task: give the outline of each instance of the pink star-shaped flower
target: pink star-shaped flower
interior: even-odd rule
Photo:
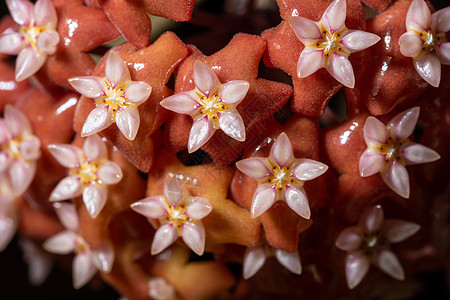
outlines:
[[[380,39],[377,35],[359,30],[350,30],[345,26],[346,12],[346,0],[335,0],[328,6],[318,23],[304,17],[296,16],[291,18],[290,23],[292,28],[299,39],[305,46],[299,58],[297,68],[297,75],[301,78],[307,77],[323,67],[338,81],[348,87],[353,88],[355,83],[355,79],[352,66],[348,58],[351,53],[363,50],[377,43]]]
[[[199,60],[194,62],[193,70],[195,86],[193,90],[176,94],[161,101],[160,105],[165,108],[181,114],[189,114],[193,119],[194,123],[189,134],[188,149],[190,153],[196,151],[206,143],[212,136],[217,129],[222,129],[224,133],[238,141],[245,141],[245,127],[242,119],[236,107],[244,98],[249,88],[249,82],[241,80],[234,80],[221,84],[216,74],[205,64]]]
[[[60,38],[56,30],[57,18],[56,12],[50,0],[38,0],[34,5],[30,2],[21,0],[6,0],[11,15],[15,22],[20,26],[18,32],[8,31],[4,32],[0,37],[0,52],[13,55],[18,55],[16,62],[16,80],[21,81],[28,78],[37,72],[43,65],[48,55],[54,54]]]
[[[400,280],[404,280],[404,271],[397,257],[390,249],[390,244],[403,241],[413,235],[420,229],[419,225],[414,223],[396,219],[392,219],[384,220],[384,214],[381,205],[376,205],[365,210],[359,220],[359,225],[345,228],[338,236],[335,245],[342,250],[347,251],[345,270],[348,288],[352,289],[358,285],[369,270],[370,263],[372,263],[384,272],[396,279]]]
[[[323,163],[309,159],[296,159],[293,154],[293,149],[290,141],[287,135],[283,132],[277,138],[270,151],[269,157],[265,158],[254,157],[245,159],[237,162],[236,167],[242,172],[248,176],[258,180],[259,185],[255,192],[253,197],[250,211],[253,218],[257,217],[265,212],[278,200],[286,201],[289,207],[303,218],[310,219],[310,210],[307,196],[304,190],[303,185],[305,181],[313,179],[321,175],[329,168]]]
[[[156,232],[151,248],[151,254],[154,255],[159,253],[175,242],[180,235],[186,244],[198,255],[202,255],[205,247],[205,230],[201,220],[209,214],[212,210],[212,205],[204,198],[191,196],[186,189],[176,178],[167,177],[164,188],[164,196],[152,196],[131,204],[132,209],[150,219],[158,219],[161,225]]]
[[[12,105],[6,104],[4,111],[4,118],[0,120],[0,172],[8,172],[14,195],[19,196],[29,187],[35,175],[37,162],[41,155],[40,147],[41,145],[39,138],[34,135],[29,121],[23,113]]]
[[[266,260],[271,256],[275,256],[279,262],[281,264],[290,271],[295,274],[301,275],[302,268],[299,255],[297,251],[292,253],[285,251],[281,249],[275,248],[268,245],[261,245],[259,246],[251,247],[247,248],[244,255],[243,266],[243,275],[244,279],[248,279],[255,275],[263,266]]]
[[[106,146],[98,135],[92,135],[86,139],[83,146],[83,150],[76,146],[65,144],[52,144],[48,146],[49,151],[60,164],[69,169],[69,176],[61,180],[54,189],[50,196],[50,201],[58,201],[70,199],[82,195],[83,201],[91,217],[96,218],[106,203],[108,191],[106,186],[118,183],[122,178],[122,172],[120,166],[114,162],[107,160],[107,151]]]
[[[56,213],[59,219],[66,229],[66,230],[55,235],[45,241],[42,247],[47,251],[52,253],[64,255],[72,252],[76,253],[73,262],[73,284],[74,288],[78,289],[85,285],[95,274],[99,270],[106,273],[111,271],[114,260],[114,251],[110,244],[106,242],[98,249],[92,249],[91,247],[78,232],[79,230],[79,219],[74,205],[70,203],[54,203],[53,205]]]
[[[441,64],[446,65],[450,65],[450,42],[447,42],[446,32],[450,31],[450,6],[431,14],[426,2],[422,0],[413,0],[409,7],[406,19],[406,24],[407,32],[400,36],[398,42],[400,46],[400,52],[405,56],[412,58],[415,69],[422,78],[431,85],[435,87],[439,86],[441,74]]]
[[[379,172],[383,180],[391,189],[404,198],[409,198],[410,188],[408,172],[405,167],[407,165],[417,164],[435,161],[441,157],[433,150],[425,146],[411,142],[409,138],[415,129],[419,114],[419,107],[414,107],[397,115],[385,125],[374,117],[368,117],[364,125],[364,139],[367,145],[367,149],[363,153],[360,158],[359,167],[360,175],[364,177],[370,176]]]
[[[79,92],[83,95],[89,98],[94,98],[96,107],[88,116],[83,126],[81,133],[82,137],[94,134],[106,128],[115,123],[119,129],[127,139],[134,140],[139,129],[140,121],[138,106],[147,100],[151,92],[151,86],[143,81],[132,81],[128,68],[117,52],[111,51],[106,59],[105,70],[105,77],[89,76],[75,77],[69,79],[69,83]]]

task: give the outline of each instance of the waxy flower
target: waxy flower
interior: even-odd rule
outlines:
[[[74,205],[70,203],[53,203],[55,211],[61,223],[65,226],[66,230],[55,235],[44,242],[43,247],[46,251],[57,254],[65,255],[74,252],[75,256],[73,262],[73,284],[74,288],[78,289],[85,285],[95,274],[99,270],[106,273],[111,271],[114,260],[114,252],[112,246],[106,242],[102,245],[100,249],[92,249],[85,239],[79,235],[79,219]]]
[[[8,104],[4,110],[4,118],[0,120],[0,172],[8,172],[14,195],[19,196],[28,188],[36,172],[36,162],[41,156],[40,148],[41,144],[39,138],[33,135],[31,125],[26,116],[19,110],[13,106]]]
[[[266,244],[267,245],[263,245],[252,247],[247,248],[244,255],[243,266],[243,278],[248,279],[255,275],[262,267],[268,257],[275,256],[279,262],[283,266],[293,273],[300,275],[302,271],[302,268],[298,252],[291,253],[277,248],[272,247]]]
[[[377,35],[359,30],[350,30],[345,26],[346,12],[346,0],[334,0],[328,7],[323,14],[319,22],[315,22],[309,19],[303,17],[297,16],[292,17],[290,21],[291,26],[298,38],[305,46],[299,58],[297,68],[297,75],[301,78],[307,77],[323,67],[339,82],[348,87],[353,88],[355,83],[353,68],[348,58],[351,53],[363,50],[377,43],[380,39]]]
[[[96,218],[106,203],[107,197],[107,185],[117,184],[122,178],[122,172],[120,166],[111,161],[107,160],[107,149],[101,138],[97,135],[92,135],[86,139],[83,146],[83,150],[75,146],[66,144],[52,144],[48,146],[49,151],[60,164],[69,169],[69,176],[61,180],[54,189],[50,196],[50,201],[58,201],[70,199],[79,196],[83,195],[83,200],[89,213],[92,218]]]
[[[82,128],[81,137],[89,136],[103,130],[114,123],[127,139],[134,140],[138,131],[140,124],[140,119],[138,106],[145,102],[150,95],[152,88],[146,82],[140,81],[132,81],[127,65],[115,51],[110,51],[106,59],[105,68],[105,77],[89,76],[73,77],[68,80],[72,87],[85,96],[89,98],[94,98],[96,107],[88,116]]]
[[[212,136],[217,129],[222,129],[224,133],[236,140],[241,141],[245,141],[245,128],[244,123],[236,107],[244,98],[249,88],[249,82],[241,80],[234,80],[221,84],[216,74],[205,64],[198,60],[194,62],[193,71],[195,86],[193,90],[176,94],[161,101],[160,104],[165,108],[181,114],[189,114],[193,119],[194,123],[190,132],[188,146],[188,151],[193,152],[203,146]]]
[[[403,55],[412,58],[415,69],[422,78],[431,85],[435,87],[439,86],[441,74],[441,64],[446,65],[450,65],[450,42],[447,42],[446,32],[450,31],[450,6],[436,12],[431,15],[429,8],[424,0],[413,0],[408,10],[406,18],[406,24],[407,32],[402,35],[399,39],[400,51]]]
[[[293,150],[292,145],[287,135],[283,132],[276,139],[270,151],[269,157],[265,158],[256,157],[244,159],[236,163],[236,167],[242,172],[248,176],[258,180],[259,185],[254,194],[251,206],[251,216],[254,218],[259,216],[269,209],[277,200],[285,201],[290,208],[303,218],[310,219],[310,210],[307,196],[303,187],[305,181],[313,179],[321,175],[329,168],[323,163],[309,159],[296,159],[293,154]]]
[[[55,8],[50,0],[39,0],[33,5],[31,2],[23,0],[6,0],[10,13],[15,22],[20,26],[18,32],[8,30],[0,36],[0,53],[13,55],[17,55],[15,76],[17,81],[21,81],[35,74],[43,65],[48,55],[54,54],[60,39],[56,30],[57,18]]]
[[[53,264],[53,257],[48,253],[42,249],[40,245],[35,244],[31,239],[21,238],[19,241],[21,249],[23,253],[23,260],[28,266],[28,280],[32,285],[37,286],[41,285],[48,277],[52,268]]]
[[[364,277],[368,271],[371,263],[372,263],[384,272],[396,279],[400,280],[404,280],[404,271],[397,257],[390,249],[390,244],[403,241],[416,233],[421,227],[414,223],[401,220],[393,219],[384,220],[384,214],[381,205],[368,208],[364,211],[359,220],[359,224],[345,229],[340,233],[336,241],[336,246],[342,250],[347,251],[345,271],[348,286],[351,290],[358,285]]]
[[[149,293],[148,293],[151,298],[151,299],[160,300],[174,300],[179,299],[177,298],[175,289],[169,282],[162,277],[154,277],[150,279],[149,280]]]
[[[161,226],[157,229],[151,248],[151,254],[154,255],[159,253],[175,242],[181,236],[186,244],[198,255],[203,255],[205,244],[205,231],[201,220],[209,214],[212,210],[212,206],[206,199],[191,196],[186,189],[176,178],[168,177],[165,182],[164,189],[164,196],[152,196],[131,204],[132,209],[150,219],[158,219]]]
[[[415,129],[419,114],[419,107],[414,107],[397,115],[385,125],[377,119],[373,117],[368,117],[364,125],[364,138],[368,147],[363,153],[360,158],[359,166],[360,176],[365,177],[370,176],[379,172],[385,183],[396,193],[405,198],[409,198],[410,186],[408,173],[405,166],[436,161],[441,156],[433,150],[425,146],[411,142],[409,138]]]

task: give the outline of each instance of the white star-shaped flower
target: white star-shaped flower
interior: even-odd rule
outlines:
[[[132,81],[129,70],[125,62],[121,58],[118,53],[114,51],[110,51],[106,59],[104,77],[92,76],[87,76],[75,77],[68,79],[73,88],[86,97],[94,99],[96,107],[88,116],[82,128],[81,136],[85,137],[96,133],[108,127],[114,123],[127,139],[134,140],[138,131],[140,124],[140,119],[138,106],[145,102],[149,97],[152,89],[150,85],[143,81]]]
[[[305,181],[313,179],[321,175],[329,168],[323,163],[309,159],[296,159],[293,154],[293,150],[292,145],[287,135],[283,132],[277,138],[270,151],[269,157],[265,158],[256,157],[252,158],[248,158],[237,162],[236,167],[242,172],[248,176],[258,180],[259,185],[254,194],[251,206],[251,216],[254,218],[259,216],[269,209],[277,200],[285,201],[292,210],[302,217],[308,219],[310,218],[310,209],[306,193],[303,187]]]
[[[303,78],[315,73],[319,69],[323,67],[339,82],[348,87],[353,88],[355,83],[353,68],[348,58],[351,53],[363,50],[377,43],[381,39],[377,35],[359,30],[350,30],[345,26],[346,12],[346,0],[334,0],[327,8],[318,23],[300,16],[292,17],[290,21],[291,26],[298,38],[305,46],[298,60],[297,71],[298,77]]]
[[[236,107],[244,98],[248,91],[249,85],[248,81],[238,80],[234,80],[221,84],[216,74],[205,64],[198,60],[194,62],[193,70],[195,89],[186,92],[178,93],[165,99],[160,102],[161,106],[169,110],[182,114],[187,114],[191,116],[194,122],[189,135],[188,150],[190,153],[195,151],[204,145],[212,136],[217,129],[221,129],[229,136],[239,141],[245,141],[245,127],[242,119]]]
[[[91,217],[96,218],[105,205],[107,198],[107,186],[118,183],[122,178],[122,172],[120,166],[114,162],[107,160],[107,151],[106,146],[98,135],[92,135],[86,139],[83,146],[83,150],[75,146],[66,144],[54,144],[47,146],[50,152],[60,164],[69,169],[69,176],[61,180],[54,189],[49,197],[51,202],[70,199],[82,195],[86,207]]]
[[[409,138],[412,134],[416,125],[420,111],[419,107],[414,107],[397,115],[385,125],[374,117],[368,117],[364,125],[364,138],[367,145],[367,149],[363,153],[360,158],[359,166],[360,176],[365,177],[370,176],[379,172],[385,183],[396,193],[405,198],[409,198],[410,190],[409,176],[405,166],[436,161],[440,158],[439,154],[427,147],[416,143],[411,142]]]

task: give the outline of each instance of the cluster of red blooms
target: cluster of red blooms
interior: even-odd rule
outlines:
[[[219,1],[169,0],[122,1],[118,0],[6,0],[10,12],[0,22],[0,252],[6,248],[17,234],[30,267],[31,282],[43,285],[53,259],[70,269],[76,289],[101,278],[126,299],[309,299],[404,299],[425,289],[422,274],[448,269],[450,254],[450,189],[448,171],[450,155],[450,7],[436,10],[441,1],[413,0],[236,0]],[[149,14],[180,22],[151,41],[152,26]]]

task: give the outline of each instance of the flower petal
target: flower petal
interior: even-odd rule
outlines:
[[[81,94],[89,98],[95,98],[105,96],[106,87],[103,78],[95,76],[83,76],[79,77],[73,77],[68,79],[69,84],[77,91]]]
[[[1,153],[0,151],[0,173],[2,173],[6,170],[7,170],[10,165],[11,160],[11,156],[7,153],[9,152],[2,151]]]
[[[402,267],[398,259],[394,253],[388,250],[383,250],[378,253],[378,254],[374,264],[384,272],[389,275],[398,280],[403,280],[404,278],[404,272]]]
[[[134,105],[139,105],[146,101],[149,97],[153,88],[150,85],[143,81],[131,81],[126,87],[123,96],[130,102],[136,104]]]
[[[295,274],[300,275],[302,272],[302,267],[301,265],[299,253],[296,251],[292,253],[279,249],[275,249],[275,255],[280,264],[282,265],[290,271]]]
[[[320,162],[314,160],[308,159],[297,159],[295,163],[296,166],[295,166],[293,171],[291,175],[299,180],[304,181],[312,180],[312,179],[316,178],[326,172],[328,168],[328,166]]]
[[[166,215],[167,215],[168,207],[167,203],[164,200],[164,196],[152,196],[154,197],[149,197],[133,203],[131,206],[132,209],[140,214],[141,214],[148,218],[154,219],[158,219]]]
[[[245,141],[246,134],[245,130],[245,126],[241,116],[237,110],[233,109],[229,109],[218,114],[218,122],[219,126],[224,132],[226,134],[236,140],[241,142]]]
[[[252,200],[251,209],[251,214],[252,218],[256,218],[265,212],[274,204],[276,195],[275,192],[275,186],[270,184],[262,184],[256,189]]]
[[[428,31],[431,20],[431,14],[429,9],[427,5],[424,0],[413,0],[408,10],[406,17],[406,26],[408,30],[423,31]]]
[[[248,279],[255,275],[262,267],[263,266],[265,262],[267,257],[264,246],[257,246],[255,247],[248,247],[245,252],[243,262],[243,277],[244,279]]]
[[[73,288],[78,289],[85,285],[95,274],[97,271],[92,261],[92,255],[91,251],[82,251],[75,256],[73,262]]]
[[[198,98],[196,94],[192,91],[187,92],[179,93],[164,99],[160,103],[160,105],[167,109],[175,112],[181,114],[195,115],[195,114],[201,105],[194,99]]]
[[[414,107],[407,110],[395,116],[386,126],[389,130],[392,137],[394,137],[398,141],[408,138],[413,132],[415,128],[419,115],[420,111],[420,107]]]
[[[182,236],[183,240],[191,250],[193,250],[196,254],[200,256],[203,254],[205,246],[205,232],[203,224],[200,222],[186,222],[181,224],[181,228]]]
[[[199,220],[205,217],[212,211],[213,207],[209,202],[209,201],[203,198],[199,197],[191,197],[186,207],[185,215],[194,220]]]
[[[405,240],[419,231],[420,227],[418,224],[406,221],[394,219],[390,219],[385,222],[384,228],[384,232],[383,237],[387,239],[391,243],[396,243],[401,242]]]
[[[173,223],[169,223],[160,227],[156,232],[151,246],[151,255],[155,255],[161,252],[172,244],[177,240],[178,236],[178,231],[176,227],[175,227]]]
[[[450,31],[450,6],[442,9],[433,13],[431,17],[432,19],[432,29],[433,29],[435,33],[442,33]]]
[[[71,231],[75,232],[78,231],[79,227],[79,221],[78,216],[75,205],[72,203],[61,202],[59,203],[53,203],[54,210],[60,221],[65,227]]]
[[[321,19],[321,21],[325,28],[332,33],[339,29],[345,25],[346,13],[346,0],[335,0],[328,6]]]
[[[88,137],[87,137],[83,145],[84,156],[85,155],[88,162],[99,161],[103,160],[107,158],[107,149],[105,144],[100,136],[96,135],[92,135]]]
[[[6,3],[10,12],[11,16],[16,23],[20,25],[25,25],[25,26],[30,24],[30,21],[34,19],[34,14],[33,5],[32,3],[28,1],[14,0],[6,0]]]
[[[201,147],[211,138],[215,131],[214,125],[210,119],[206,116],[201,118],[194,122],[190,132],[188,144],[188,152],[191,153],[197,150]]]
[[[149,284],[148,282],[149,290],[148,294],[152,299],[159,300],[165,300],[176,299],[176,292],[174,287],[162,277],[154,277],[150,279],[149,280]]]
[[[235,107],[244,99],[248,91],[250,86],[249,82],[242,80],[234,80],[226,83],[222,85],[222,89],[220,95],[220,99],[219,101]]]
[[[407,57],[416,57],[422,51],[423,41],[418,34],[417,34],[413,32],[406,32],[400,36],[398,43],[400,47],[400,50],[401,54]]]
[[[124,86],[126,82],[131,79],[129,70],[126,64],[115,50],[111,50],[108,55],[106,60],[105,67],[105,76],[109,82],[114,88],[118,86]]]
[[[83,153],[81,149],[75,146],[66,144],[49,144],[48,148],[50,152],[57,161],[62,165],[67,168],[79,168]]]
[[[323,50],[314,50],[317,48],[309,47],[305,47],[300,56],[298,61],[297,68],[297,76],[300,78],[304,78],[314,73],[322,67],[324,63],[324,59]]]
[[[92,260],[97,269],[103,272],[108,273],[111,271],[114,261],[114,250],[112,245],[108,242],[104,242],[100,248],[92,251]]]
[[[119,129],[128,140],[134,140],[136,136],[139,129],[140,123],[140,118],[138,110],[136,108],[126,107],[118,107],[116,114],[116,124]]]
[[[336,240],[335,245],[340,249],[348,252],[352,252],[357,250],[361,247],[362,243],[362,234],[363,234],[361,230],[358,226],[353,226],[345,229],[339,234]]]
[[[103,106],[99,106],[92,110],[88,116],[82,128],[81,135],[83,137],[89,136],[99,132],[107,128],[114,123],[112,111],[110,110],[108,105]]]
[[[434,87],[438,87],[440,82],[441,72],[441,64],[439,59],[434,51],[432,52],[424,52],[418,57],[413,59],[414,66],[419,75],[428,83]]]
[[[347,253],[345,270],[347,282],[349,289],[353,289],[360,283],[369,270],[370,262],[369,260],[363,252],[358,252],[354,253]]]
[[[57,24],[57,15],[54,7],[51,1],[49,0],[38,0],[35,4],[34,8],[34,12],[35,24],[40,26],[45,27],[55,28]]]
[[[408,165],[418,164],[432,162],[437,160],[440,159],[440,155],[436,152],[430,148],[422,145],[420,144],[412,143],[412,144],[405,147],[402,151],[402,155]]]
[[[210,93],[214,93],[217,89],[220,84],[220,82],[215,73],[204,63],[202,61],[196,60],[193,65],[193,75],[196,88],[200,90],[204,94],[209,98]]]
[[[16,61],[15,73],[15,77],[16,81],[21,81],[26,79],[30,77],[36,73],[42,66],[46,60],[47,54],[39,52],[31,47],[27,47],[22,50],[18,55]]]
[[[360,221],[364,227],[365,228],[366,228],[369,233],[373,234],[378,232],[382,228],[384,221],[384,212],[381,206],[380,205],[376,205],[366,209],[362,214],[360,218]]]
[[[9,104],[6,104],[4,110],[4,119],[7,129],[12,137],[15,138],[22,136],[25,133],[31,133],[32,129],[31,125],[28,119],[24,113],[23,113],[17,108]]]
[[[77,234],[71,231],[64,231],[57,234],[48,239],[44,242],[43,247],[46,251],[56,254],[60,254],[63,255],[71,253],[76,249],[77,243],[77,238],[78,238]]]
[[[375,174],[379,172],[384,168],[385,164],[386,155],[380,153],[378,149],[371,148],[367,148],[360,157],[359,166],[360,177],[367,177]]]
[[[12,134],[9,129],[7,123],[6,125],[5,119],[4,119],[0,118],[0,144],[5,144],[10,142],[8,141],[12,138]],[[7,117],[7,113],[6,113],[8,105],[9,107],[10,105],[11,104],[6,104],[4,110],[4,118],[5,118]],[[20,125],[20,122],[18,122],[18,125]]]
[[[59,34],[54,30],[46,30],[46,31],[38,35],[36,44],[40,51],[45,52],[45,53],[50,55],[55,53],[60,39]]]
[[[328,61],[327,69],[330,74],[339,82],[346,86],[346,87],[353,88],[355,83],[355,79],[352,65],[347,57],[339,54],[335,52]]]
[[[50,195],[49,201],[53,202],[56,201],[67,200],[82,195],[83,185],[79,176],[68,176],[70,177],[63,178],[57,185],[53,190]]]
[[[322,39],[321,33],[319,28],[315,22],[309,19],[299,16],[295,16],[290,19],[290,25],[296,35],[301,42],[305,45],[309,45],[312,41]]]
[[[394,160],[392,164],[388,164],[385,170],[380,173],[382,178],[387,185],[395,192],[401,196],[405,198],[409,198],[410,186],[408,173],[405,167],[401,163],[396,160]]]
[[[165,180],[164,185],[164,195],[166,199],[170,203],[174,206],[177,206],[179,202],[182,198],[185,191],[184,187],[182,185],[179,180],[175,177],[169,177]]]
[[[447,43],[441,43],[439,44],[436,52],[439,57],[441,64],[446,65],[450,65],[450,42],[445,42]]]
[[[265,158],[253,157],[255,158],[249,158],[241,160],[237,162],[236,161],[236,166],[240,171],[246,175],[255,179],[262,179],[267,177],[271,175],[271,173],[269,170],[267,159]]]
[[[351,50],[351,52],[360,51],[372,46],[377,43],[380,39],[380,37],[374,34],[367,32],[359,30],[355,30],[345,35],[345,37],[339,42],[342,44],[347,48]]]
[[[288,164],[294,159],[292,145],[287,135],[283,132],[276,138],[276,139],[270,151],[269,158],[272,162],[276,163],[281,168]]]
[[[286,189],[285,194],[286,201],[289,207],[297,213],[297,214],[306,219],[309,219],[311,214],[307,196],[303,188],[298,189],[293,186],[289,185],[286,185]]]
[[[105,161],[100,167],[97,172],[98,177],[104,184],[111,185],[118,183],[122,178],[122,171],[119,165],[115,163],[110,161]]]
[[[41,153],[40,150],[41,144],[40,139],[33,135],[30,136],[28,136],[19,144],[20,156],[25,160],[36,160],[40,157]]]
[[[11,184],[14,191],[15,195],[20,195],[24,193],[28,188],[32,181],[35,175],[36,171],[36,162],[31,162],[27,163],[27,162],[20,160],[16,159],[11,162],[9,169],[9,175],[11,180]]]
[[[89,214],[92,218],[96,218],[106,203],[107,197],[107,189],[99,184],[93,182],[89,182],[85,188],[83,192],[83,201],[86,207]]]
[[[18,226],[18,222],[15,218],[1,210],[0,211],[0,252],[4,250],[7,247],[14,236],[16,232]]]
[[[14,32],[10,32],[6,33],[3,33],[0,37],[0,53],[3,53],[9,55],[17,55],[25,46],[25,41],[24,37],[20,33]]]

